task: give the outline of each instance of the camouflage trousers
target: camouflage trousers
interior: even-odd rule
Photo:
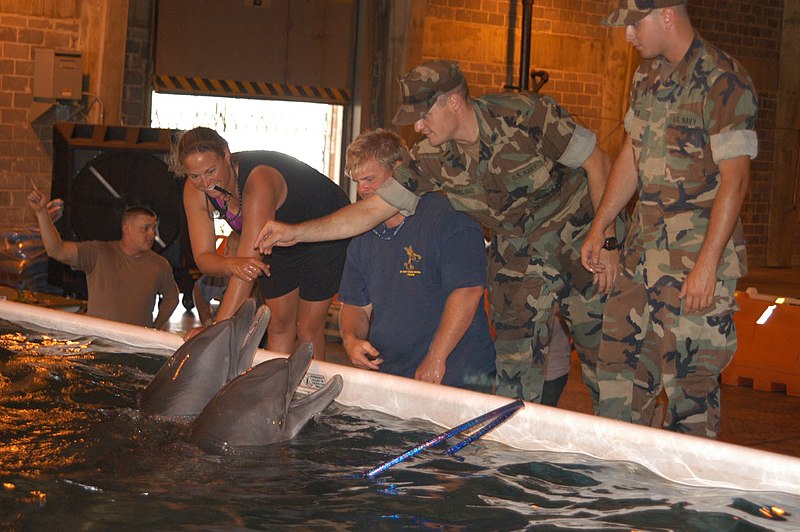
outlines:
[[[498,260],[489,260],[489,292],[490,312],[497,335],[496,344],[497,394],[540,403],[547,365],[551,318],[554,306],[557,302],[569,328],[582,365],[582,375],[596,407],[599,392],[597,388],[595,369],[600,339],[603,309],[605,297],[595,293],[587,298],[579,292],[553,267],[549,265],[540,257],[529,257],[525,274],[504,267]]]
[[[734,294],[736,280],[717,282],[712,307],[703,312],[685,314],[679,294],[682,282],[664,277],[656,287],[646,288],[640,266],[633,278],[624,273],[619,276],[605,309],[602,340],[598,357],[597,374],[600,397],[598,415],[645,425],[660,426],[678,432],[715,438],[719,429],[720,409],[719,376],[731,360],[736,349],[736,337],[732,313],[737,309]],[[659,408],[659,397],[663,390],[667,401],[666,413]]]

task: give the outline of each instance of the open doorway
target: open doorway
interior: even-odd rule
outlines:
[[[157,128],[186,130],[199,126],[205,126],[216,130],[226,139],[232,152],[255,150],[277,151],[294,157],[332,179],[336,183],[341,185],[340,161],[341,157],[343,106],[330,104],[226,97],[176,94],[152,92],[151,127]],[[229,236],[231,229],[225,221],[217,219],[215,223],[215,232],[221,238]],[[184,308],[191,310],[194,306],[191,288],[182,287]],[[192,277],[196,280],[200,275],[200,271],[192,270]]]
[[[267,150],[281,152],[299,159],[340,184],[340,166],[343,106],[317,103],[160,93],[152,92],[151,126],[157,128],[177,129],[184,130],[199,126],[205,126],[217,130],[228,142],[232,152],[250,150]]]

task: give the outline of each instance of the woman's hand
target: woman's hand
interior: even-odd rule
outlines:
[[[268,276],[270,275],[270,267],[259,259],[252,257],[236,257],[230,259],[233,265],[230,269],[230,274],[248,283],[255,281],[261,274]]]

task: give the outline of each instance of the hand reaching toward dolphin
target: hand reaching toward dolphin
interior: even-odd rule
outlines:
[[[286,247],[291,246],[302,241],[302,225],[295,225],[269,220],[262,228],[256,238],[257,248],[261,254],[271,254],[273,246]]]

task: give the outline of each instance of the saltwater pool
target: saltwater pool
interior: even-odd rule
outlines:
[[[32,332],[0,321],[0,522],[3,529],[270,529],[292,527],[303,530],[428,528],[513,530],[561,528],[723,530],[795,530],[800,528],[800,496],[774,492],[751,492],[705,487],[688,487],[666,481],[635,463],[597,460],[577,454],[517,450],[484,439],[461,450],[462,462],[447,456],[441,451],[428,451],[371,481],[360,474],[441,431],[441,427],[418,420],[403,420],[377,412],[334,404],[292,442],[223,456],[207,455],[185,441],[186,426],[176,421],[144,417],[136,409],[136,396],[166,360],[163,353],[131,353],[105,341]]]

